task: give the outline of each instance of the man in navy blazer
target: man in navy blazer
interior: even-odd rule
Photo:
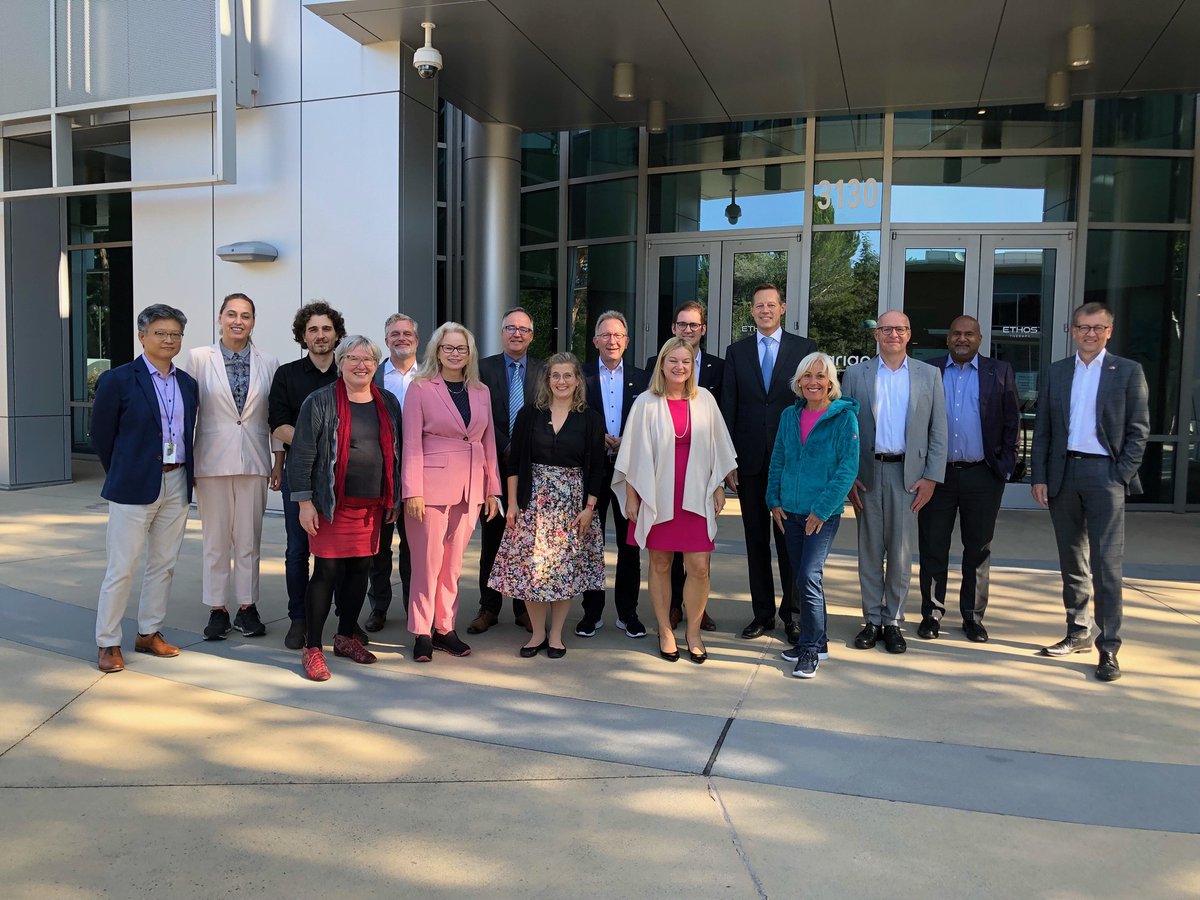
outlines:
[[[607,483],[611,483],[616,456],[630,409],[636,396],[647,389],[649,378],[645,371],[623,363],[623,355],[628,345],[628,329],[624,315],[611,309],[599,315],[595,328],[593,342],[599,353],[599,359],[584,366],[587,404],[604,417],[606,424],[605,434]],[[617,610],[616,626],[632,638],[645,637],[646,631],[637,614],[637,603],[641,580],[639,546],[628,541],[628,522],[619,503],[613,502],[612,491],[605,489],[597,499],[596,514],[603,534],[608,510],[613,513],[617,561],[613,599]],[[605,596],[603,590],[592,590],[583,594],[583,615],[574,632],[581,637],[590,637],[601,627]]]
[[[744,529],[753,618],[741,633],[743,638],[754,639],[775,628],[776,605],[770,546],[771,536],[774,532],[782,595],[778,610],[789,643],[794,645],[800,638],[794,578],[782,533],[774,527],[765,499],[769,464],[782,411],[796,401],[789,382],[803,358],[818,349],[811,339],[785,331],[783,323],[786,307],[782,293],[776,285],[762,284],[753,288],[751,313],[756,325],[756,333],[730,345],[726,354],[720,407],[737,453],[737,469],[729,485],[737,491]]]
[[[106,673],[124,670],[121,626],[139,559],[145,550],[135,650],[161,657],[178,656],[180,649],[166,642],[161,632],[174,571],[183,540],[193,484],[193,438],[198,398],[197,382],[171,362],[181,349],[186,317],[180,310],[159,303],[142,310],[137,319],[138,337],[144,352],[137,359],[102,374],[97,383],[91,419],[92,444],[107,474],[100,495],[110,502],[106,541],[107,569],[99,594],[96,631],[99,671]]]
[[[922,619],[917,631],[920,638],[936,639],[945,609],[950,547],[956,516],[959,520],[963,546],[962,577],[959,602],[963,631],[971,642],[987,642],[988,635],[982,621],[988,602],[991,543],[1006,484],[1012,475],[1016,460],[1020,422],[1019,403],[1013,370],[1010,364],[978,354],[983,337],[978,320],[965,314],[952,321],[947,336],[948,356],[929,362],[941,372],[947,417],[947,464],[944,483],[936,484],[929,502],[918,512],[919,581],[922,599]]]

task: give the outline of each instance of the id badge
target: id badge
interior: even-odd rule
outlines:
[[[163,453],[162,458],[164,466],[177,463],[176,454],[176,444],[172,441],[165,441],[163,445]]]

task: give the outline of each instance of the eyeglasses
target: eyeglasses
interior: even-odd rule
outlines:
[[[443,344],[439,346],[439,350],[447,355],[466,355],[469,351],[469,347],[465,345],[447,345]]]
[[[674,323],[674,327],[678,330],[683,331],[690,331],[697,330],[704,327],[703,323],[677,322]]]
[[[1077,324],[1073,326],[1075,330],[1081,334],[1086,335],[1090,334],[1101,335],[1111,328],[1111,326],[1102,324],[1098,325],[1079,325]]]
[[[627,335],[620,333],[601,333],[596,334],[596,338],[603,342],[614,341],[612,340],[621,341],[626,339]]]
[[[377,366],[377,361],[372,357],[354,356],[352,355],[345,357],[345,361],[354,366],[365,364],[372,366]]]
[[[181,340],[184,335],[184,333],[180,331],[161,331],[157,330],[151,333],[157,340],[165,342],[169,341],[174,342]]]
[[[874,330],[878,333],[887,336],[894,335],[892,334],[901,335],[907,334],[911,329],[907,326],[879,326]]]
[[[533,329],[528,327],[509,324],[502,327],[504,331],[509,334],[518,334],[525,336],[533,334]]]

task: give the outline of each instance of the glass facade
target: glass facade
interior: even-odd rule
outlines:
[[[910,223],[1061,223],[1075,220],[1078,159],[1072,156],[954,157],[901,158],[894,162],[892,197],[892,221]]]
[[[802,222],[805,191],[804,163],[712,169],[649,176],[648,232],[653,233],[669,233],[793,226]]]
[[[1014,106],[984,109],[981,113],[975,108],[895,113],[893,146],[897,150],[955,150],[1006,151],[1026,149],[1073,148],[1080,145],[1082,104],[1076,104],[1064,111],[1048,111],[1042,106]]]

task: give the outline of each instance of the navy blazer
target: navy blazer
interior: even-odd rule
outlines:
[[[92,410],[91,427],[92,446],[107,473],[100,495],[113,502],[132,505],[147,505],[158,499],[161,489],[164,439],[157,395],[144,358],[140,356],[134,360],[102,374],[98,381]],[[175,372],[183,402],[184,433],[182,438],[187,476],[188,501],[191,502],[194,471],[193,439],[198,400],[198,386],[194,378],[177,366]]]
[[[479,360],[479,370],[481,381],[490,390],[493,424],[501,482],[504,486],[507,476],[517,474],[515,468],[509,469],[508,454],[511,438],[509,431],[509,386],[508,367],[509,359],[505,353],[498,353]],[[524,389],[524,406],[532,405],[535,400],[543,366],[543,361],[527,354],[525,360]]]
[[[649,380],[648,372],[625,363],[623,370],[624,379],[620,425],[623,432],[634,398],[648,388]],[[600,414],[602,420],[606,421],[605,410],[601,394],[599,367],[604,364],[597,359],[584,365],[587,405]]]
[[[697,381],[698,387],[708,389],[713,395],[714,399],[720,403],[725,360],[704,350],[701,354],[701,360],[697,375]],[[648,378],[652,374],[657,363],[657,354],[647,359],[644,369]]]
[[[1006,482],[1011,478],[1016,462],[1019,441],[1020,423],[1019,401],[1013,369],[1009,363],[981,355],[977,356],[979,370],[979,404],[984,454],[984,461],[997,479]],[[951,357],[947,355],[928,362],[940,370],[944,380],[947,363]]]

